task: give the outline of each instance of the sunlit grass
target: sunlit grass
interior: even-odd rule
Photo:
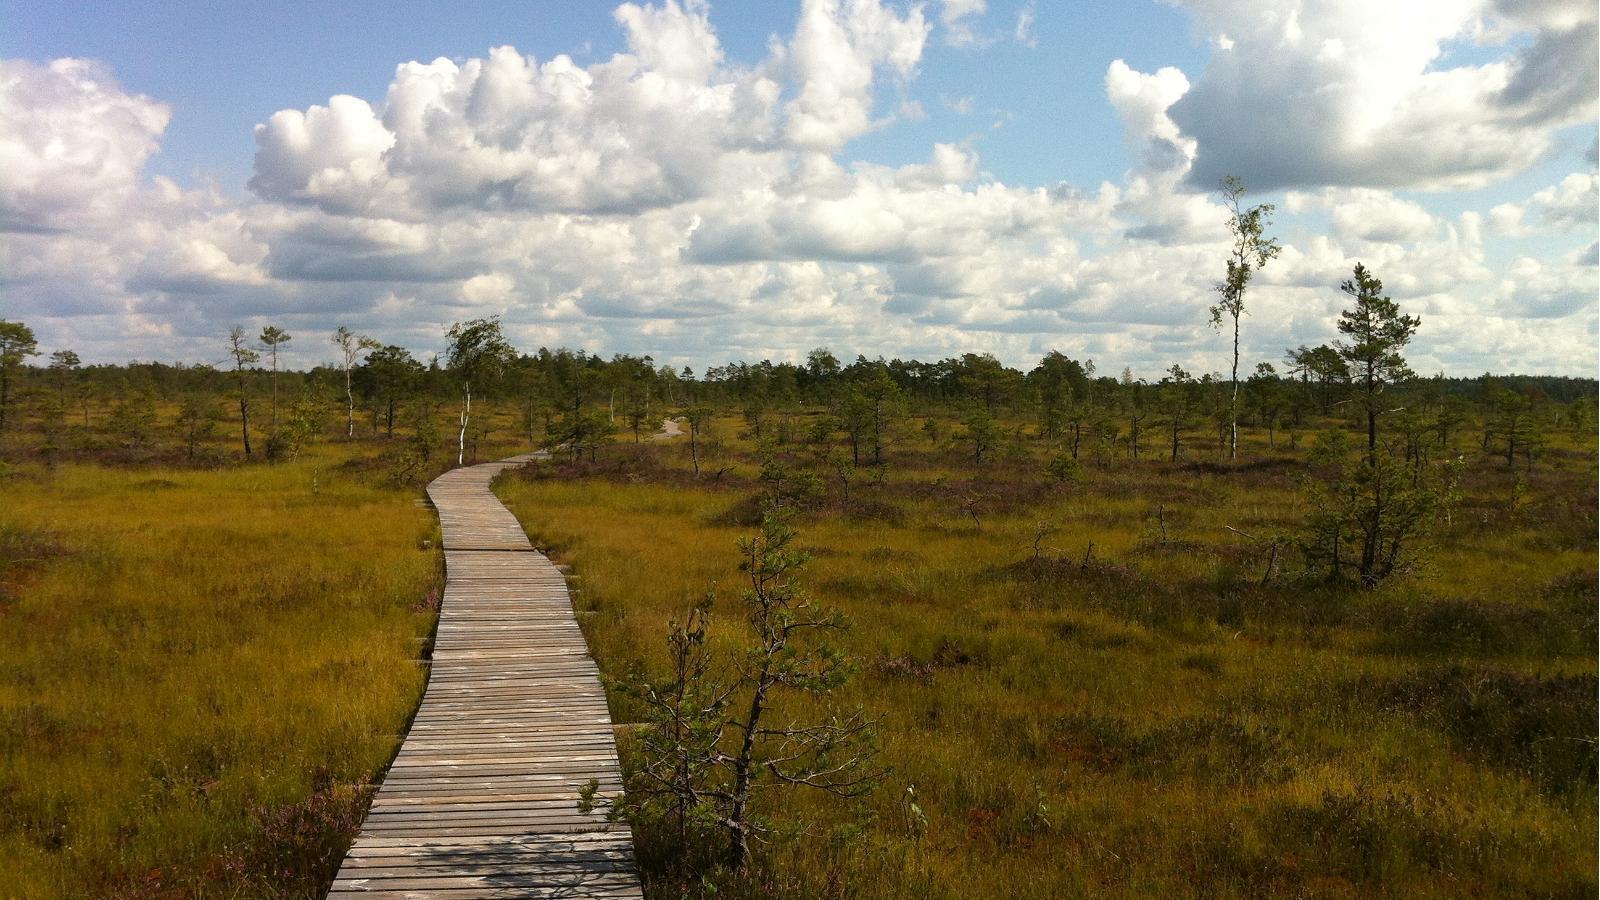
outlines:
[[[295,463],[202,471],[164,468],[16,467],[0,487],[0,532],[43,536],[53,549],[49,558],[16,563],[1,573],[0,618],[7,635],[0,651],[0,866],[6,896],[71,897],[122,893],[302,895],[315,888],[272,867],[292,864],[296,835],[264,833],[273,810],[304,802],[317,788],[366,783],[388,762],[421,689],[424,671],[412,661],[433,621],[421,602],[440,578],[437,551],[420,549],[436,528],[430,511],[413,503],[418,494],[340,469],[349,447],[319,447]]]
[[[1082,483],[1051,488],[1033,463],[974,470],[907,438],[881,498],[901,511],[892,521],[825,510],[801,517],[800,542],[817,554],[804,579],[818,597],[848,613],[855,627],[843,640],[863,670],[835,701],[876,711],[892,779],[856,807],[791,792],[767,803],[778,834],[749,879],[719,877],[722,896],[959,897],[1358,895],[1430,896],[1593,895],[1597,837],[1592,743],[1595,593],[1593,444],[1552,460],[1526,479],[1535,506],[1517,522],[1495,514],[1516,479],[1478,459],[1453,523],[1435,536],[1426,569],[1370,595],[1281,575],[1263,587],[1266,536],[1292,533],[1301,515],[1295,453],[1249,452],[1286,459],[1281,467],[1210,472],[1151,462],[1086,471]],[[751,530],[729,522],[756,471],[736,422],[720,422],[726,452],[742,460],[721,485],[684,479],[681,447],[658,448],[662,468],[629,478],[504,478],[497,488],[536,539],[575,566],[589,641],[607,675],[662,665],[665,621],[714,590],[724,650],[740,636],[735,540]],[[1026,481],[1023,501],[994,501],[975,526],[949,490],[904,491],[906,485],[973,481],[995,486]],[[648,828],[639,833],[648,887],[661,898],[696,888],[666,876],[670,868]],[[1058,528],[1042,542],[1051,564],[1026,568],[1040,520]],[[925,834],[909,822],[908,795],[927,813]],[[613,717],[626,723],[639,713],[617,694]],[[1167,516],[1167,544],[1159,542],[1158,508]]]

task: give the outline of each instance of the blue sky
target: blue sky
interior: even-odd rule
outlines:
[[[182,179],[200,172],[235,187],[247,181],[255,148],[251,128],[279,109],[311,106],[340,92],[380,100],[399,61],[481,57],[490,47],[509,44],[545,60],[562,52],[589,63],[625,49],[608,4],[559,2],[291,2],[255,4],[178,1],[153,4],[93,2],[71,4],[0,1],[0,56],[25,58],[86,57],[108,62],[125,88],[167,101],[175,114],[150,171]],[[1005,39],[1024,3],[996,1],[989,10],[994,43],[986,48],[929,46],[921,74],[905,91],[928,110],[928,119],[866,136],[850,148],[852,157],[893,164],[921,161],[930,143],[978,136],[987,169],[1006,182],[1044,185],[1060,180],[1092,184],[1119,177],[1128,164],[1117,119],[1105,100],[1101,83],[1106,65],[1119,56],[1140,69],[1201,66],[1210,51],[1189,33],[1182,10],[1154,2],[1047,4],[1035,14],[1033,48]],[[753,63],[764,55],[769,38],[792,30],[796,4],[745,0],[715,3],[712,20],[731,58]],[[971,116],[956,115],[941,100],[973,99]],[[984,133],[1000,116],[1006,119],[1003,136]]]
[[[0,315],[28,320],[45,339],[95,358],[201,358],[230,323],[279,323],[308,334],[344,324],[428,351],[450,320],[499,313],[522,341],[634,352],[695,364],[756,355],[797,359],[818,342],[852,353],[929,356],[985,349],[1019,365],[1051,347],[1152,374],[1173,362],[1214,370],[1217,339],[1202,322],[1226,234],[1211,186],[1219,172],[1238,173],[1280,208],[1275,223],[1289,250],[1263,277],[1247,344],[1263,360],[1290,344],[1329,340],[1340,275],[1363,259],[1427,322],[1416,355],[1428,369],[1592,372],[1595,352],[1595,18],[1591,3],[1454,0],[1412,9],[1377,0],[1073,3],[1003,0],[724,2],[592,3],[0,3],[0,160]]]

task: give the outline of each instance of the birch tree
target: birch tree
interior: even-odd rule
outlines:
[[[466,436],[471,414],[473,386],[491,378],[502,370],[516,353],[504,337],[498,316],[453,324],[447,333],[446,367],[462,382],[463,402],[459,417],[458,446],[458,465],[464,464]]]
[[[1219,302],[1209,308],[1212,327],[1223,328],[1225,316],[1232,325],[1232,350],[1231,389],[1229,403],[1229,456],[1236,459],[1238,447],[1238,420],[1240,320],[1245,311],[1245,294],[1254,272],[1279,254],[1280,248],[1275,239],[1264,235],[1274,209],[1273,204],[1261,204],[1245,210],[1241,203],[1245,190],[1242,180],[1230,175],[1223,178],[1221,192],[1224,203],[1229,211],[1228,227],[1233,239],[1226,265],[1226,276],[1213,287],[1220,296]]]
[[[342,359],[341,363],[344,374],[347,402],[347,437],[353,437],[354,405],[351,371],[363,354],[381,346],[379,342],[365,335],[357,335],[345,326],[340,325],[331,339],[340,350]]]

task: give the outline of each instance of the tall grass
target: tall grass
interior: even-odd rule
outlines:
[[[645,826],[637,834],[650,895],[832,897],[1311,896],[1593,896],[1596,864],[1594,451],[1591,443],[1554,459],[1521,489],[1537,499],[1515,520],[1494,512],[1515,485],[1488,460],[1471,470],[1464,502],[1419,573],[1370,594],[1284,573],[1264,584],[1267,535],[1293,532],[1300,515],[1294,456],[1249,446],[1250,465],[1185,467],[1143,462],[1087,471],[1080,483],[1050,487],[1036,460],[1019,459],[976,472],[951,449],[904,440],[886,486],[855,486],[851,504],[834,497],[799,521],[800,542],[817,555],[804,578],[817,595],[855,620],[844,640],[863,671],[835,701],[877,710],[892,781],[859,806],[792,792],[765,802],[775,835],[751,874],[709,873],[705,881],[674,866],[672,838]],[[605,674],[662,665],[664,623],[712,588],[725,652],[739,634],[735,539],[748,532],[751,450],[730,420],[719,423],[735,465],[720,482],[687,477],[681,448],[663,444],[602,467],[560,466],[502,480],[497,488],[537,541],[576,566],[585,630]],[[988,493],[977,525],[959,506],[965,490]],[[617,722],[633,721],[637,713],[620,694],[611,699]],[[1056,526],[1033,559],[1039,521]]]
[[[431,512],[414,504],[418,495],[342,465],[352,451],[338,444],[317,448],[296,463],[223,469],[107,468],[86,464],[11,467],[0,487],[0,551],[11,560],[0,569],[0,866],[0,895],[35,897],[223,895],[314,896],[330,874],[364,808],[363,786],[388,762],[423,685],[424,670],[413,662],[433,619],[424,601],[441,577]]]

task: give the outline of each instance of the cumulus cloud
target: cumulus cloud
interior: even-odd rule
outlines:
[[[1524,235],[1540,231],[1561,232],[1594,227],[1600,218],[1600,179],[1591,173],[1572,173],[1560,182],[1536,192],[1526,202],[1519,204],[1508,203],[1498,205],[1490,211],[1491,222],[1498,232],[1509,235]],[[1531,214],[1533,222],[1527,221]]]
[[[267,200],[312,203],[327,211],[418,218],[449,207],[630,213],[683,201],[706,192],[718,158],[732,151],[759,149],[769,137],[779,86],[757,72],[729,72],[722,80],[706,81],[721,54],[705,20],[671,5],[652,16],[625,6],[618,18],[632,29],[664,21],[669,33],[663,40],[632,32],[629,43],[639,55],[624,54],[585,70],[563,55],[542,63],[505,46],[460,65],[445,59],[399,66],[380,112],[357,98],[337,97],[326,107],[279,112],[257,130],[256,174],[250,187]],[[642,60],[663,56],[674,60],[664,70],[647,69]],[[685,56],[698,47],[700,58]]]
[[[1185,0],[1198,30],[1216,39],[1218,50],[1167,114],[1198,145],[1189,183],[1209,189],[1225,174],[1239,174],[1258,190],[1329,185],[1447,189],[1479,187],[1526,168],[1549,150],[1557,128],[1594,118],[1597,69],[1594,5],[1573,0],[1547,2],[1460,0],[1400,5],[1382,0],[1300,0],[1263,6],[1243,0]],[[1448,49],[1471,39],[1496,46],[1528,34],[1528,45],[1481,64],[1451,64]]]
[[[1190,83],[1182,71],[1174,67],[1165,67],[1152,74],[1139,73],[1118,58],[1107,69],[1105,88],[1109,101],[1124,125],[1126,137],[1145,168],[1155,171],[1186,169],[1195,154],[1195,141],[1183,135],[1168,113],[1171,106],[1188,92]]]
[[[1495,296],[1498,309],[1503,315],[1516,318],[1564,318],[1580,312],[1594,312],[1600,287],[1600,279],[1593,265],[1548,263],[1529,257],[1519,257],[1512,263],[1499,284]]]
[[[43,65],[24,60],[0,60],[0,231],[58,230],[105,218],[120,208],[134,191],[145,163],[156,150],[170,118],[169,107],[150,98],[124,92],[108,69],[92,61],[64,58]]]
[[[838,0],[806,0],[788,54],[795,80],[800,86],[798,96],[788,104],[784,136],[791,145],[829,154],[872,129],[872,90],[875,72],[883,67],[903,78],[909,77],[920,61],[929,30],[920,6],[913,7],[903,17],[874,0],[852,0],[841,10]]]
[[[1116,209],[1120,217],[1131,224],[1126,234],[1133,239],[1170,245],[1221,240],[1226,210],[1205,196],[1185,189],[1182,183],[1193,162],[1196,142],[1183,135],[1166,111],[1189,90],[1189,82],[1180,70],[1167,66],[1152,74],[1139,73],[1118,58],[1106,69],[1105,88],[1108,99],[1124,126],[1125,145],[1139,163],[1127,176],[1127,184]]]
[[[1410,243],[1422,241],[1435,235],[1441,225],[1437,218],[1417,203],[1397,197],[1393,192],[1369,188],[1341,189],[1334,188],[1314,194],[1291,192],[1285,198],[1286,209],[1293,212],[1328,212],[1334,235],[1351,242]]]
[[[790,46],[758,68],[728,67],[704,3],[670,1],[658,7],[620,6],[615,17],[626,32],[630,52],[584,68],[563,54],[542,62],[508,47],[494,48],[485,59],[401,64],[380,109],[354,97],[336,97],[326,106],[278,112],[257,129],[256,174],[250,185],[264,199],[315,204],[328,212],[420,218],[449,207],[625,214],[691,201],[712,191],[729,155],[766,153],[781,147],[831,153],[881,124],[873,118],[873,77],[881,68],[907,78],[918,63],[928,28],[918,7],[901,16],[874,0],[808,0]],[[796,94],[779,110],[781,82],[786,70]]]
[[[307,111],[285,110],[274,113],[265,124],[256,127],[257,154],[251,188],[264,196],[282,200],[317,202],[344,213],[367,208],[387,176],[382,156],[395,144],[395,136],[386,129],[366,100],[343,94],[330,99],[328,106],[312,106]]]
[[[247,215],[213,186],[186,189],[167,178],[145,178],[144,169],[170,119],[167,105],[123,89],[104,65],[75,59],[59,59],[47,64],[0,59],[0,233],[0,277],[5,283],[5,317],[35,322],[41,335],[68,335],[85,358],[124,358],[114,347],[145,346],[167,340],[179,330],[174,321],[141,306],[140,296],[159,297],[171,306],[216,305],[217,295],[258,297],[269,281],[260,266],[268,248],[247,230]]]
[[[503,46],[479,58],[399,64],[383,97],[334,96],[327,103],[273,114],[256,129],[257,157],[245,199],[144,175],[167,119],[163,104],[123,91],[105,70],[81,63],[1,63],[0,200],[8,234],[0,253],[10,310],[91,358],[125,358],[129,352],[207,359],[233,321],[315,332],[345,321],[422,351],[438,345],[441,322],[500,312],[517,341],[648,352],[673,363],[799,354],[821,342],[851,353],[934,356],[983,349],[1019,364],[1053,346],[1152,373],[1175,361],[1204,372],[1221,364],[1216,337],[1203,325],[1227,239],[1225,210],[1195,182],[1210,139],[1178,115],[1215,72],[1137,71],[1119,59],[1105,70],[1105,98],[1124,125],[1129,171],[1098,186],[1007,184],[986,173],[972,142],[934,141],[916,161],[894,166],[850,160],[849,142],[921,108],[906,96],[932,30],[977,21],[983,4],[939,4],[931,25],[922,8],[865,0],[805,0],[793,32],[753,62],[728,58],[703,1],[618,6],[625,51],[583,66],[563,54],[540,60]],[[1282,198],[1287,214],[1329,224],[1324,233],[1285,232],[1285,250],[1255,285],[1246,352],[1276,359],[1284,346],[1327,340],[1342,300],[1335,287],[1358,259],[1372,265],[1409,309],[1426,315],[1417,364],[1480,367],[1471,337],[1493,319],[1498,352],[1561,372],[1594,321],[1592,250],[1493,269],[1483,236],[1502,225],[1574,230],[1593,217],[1594,177],[1579,174],[1532,196],[1511,214],[1441,213],[1389,189],[1328,179]],[[1571,31],[1590,20],[1550,5],[1460,18],[1487,47],[1514,36]],[[1285,37],[1292,22],[1274,8],[1258,30],[1229,31],[1237,53]],[[1416,100],[1402,84],[1380,110],[1338,108],[1340,115],[1379,121]],[[1528,88],[1506,104],[1552,120],[1550,95]],[[295,364],[320,362],[308,341]],[[1525,69],[1504,61],[1505,86]]]

